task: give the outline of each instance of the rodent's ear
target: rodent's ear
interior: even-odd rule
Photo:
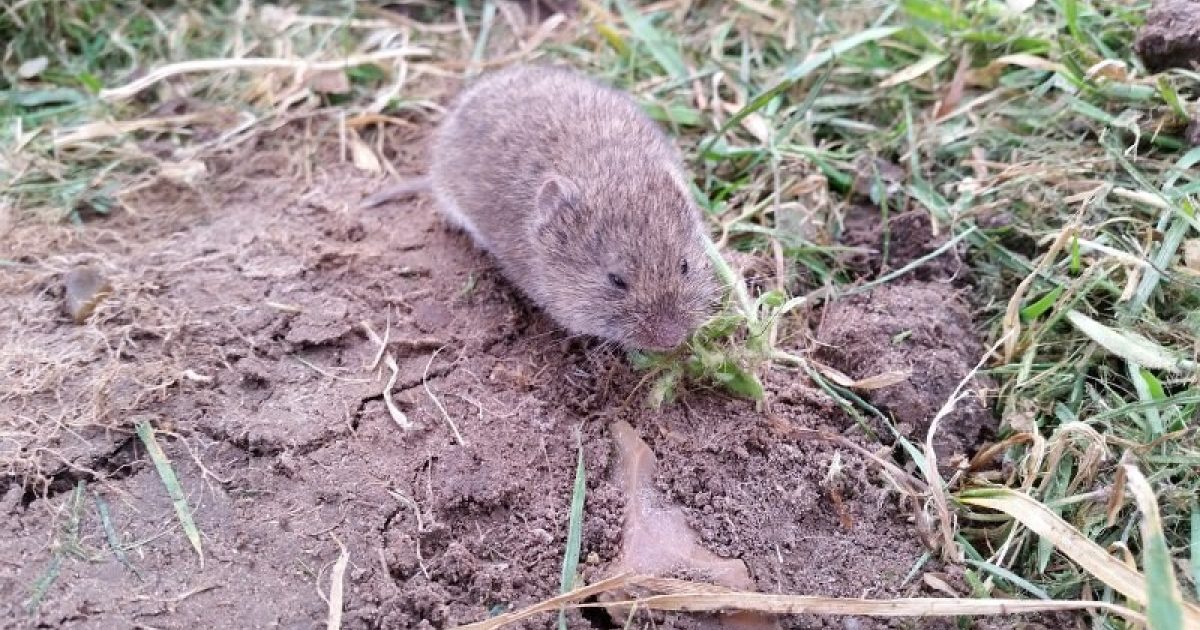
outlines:
[[[561,218],[579,206],[580,198],[580,193],[577,187],[571,182],[559,176],[550,176],[540,186],[535,197],[535,208],[533,226],[535,234],[543,235],[548,229],[557,224],[561,224]]]

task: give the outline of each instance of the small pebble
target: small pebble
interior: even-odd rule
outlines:
[[[92,267],[83,266],[72,269],[64,276],[65,294],[65,307],[68,315],[78,324],[84,323],[102,301],[112,293],[112,286],[103,273]]]

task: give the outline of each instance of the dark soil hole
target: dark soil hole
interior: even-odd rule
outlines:
[[[579,611],[584,620],[588,622],[593,630],[613,630],[624,627],[615,623],[603,608],[595,605],[599,603],[597,598],[593,597],[584,601],[587,606],[581,607]]]
[[[18,484],[25,489],[21,499],[21,507],[27,507],[35,501],[54,497],[61,493],[71,491],[80,481],[91,483],[98,479],[111,480],[121,480],[131,475],[140,467],[133,465],[137,460],[135,436],[129,436],[119,444],[109,453],[100,457],[87,467],[90,471],[67,467],[63,468],[46,478],[40,484],[28,478],[15,480],[10,486]]]

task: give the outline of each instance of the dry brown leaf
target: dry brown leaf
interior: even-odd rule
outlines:
[[[842,387],[859,390],[868,391],[880,389],[900,383],[909,379],[912,371],[908,369],[900,370],[891,370],[861,379],[853,379],[836,369],[811,360],[810,363],[833,382]]]
[[[897,86],[911,81],[927,73],[935,68],[943,62],[948,57],[942,54],[927,56],[908,66],[896,72],[882,81],[879,85],[880,88],[888,88]]]
[[[1055,72],[1061,72],[1065,68],[1060,64],[1035,55],[1020,53],[1000,57],[992,61],[989,65],[994,66],[1014,65],[1031,69]]]
[[[141,131],[169,131],[191,123],[211,120],[221,114],[215,111],[207,111],[175,116],[154,117],[123,121],[100,121],[85,124],[55,133],[53,144],[57,149],[96,139],[119,136]]]
[[[403,127],[412,128],[417,128],[419,125],[408,120],[398,117],[375,113],[368,113],[352,116],[346,119],[346,126],[355,129],[370,125],[379,124],[390,124]]]
[[[932,589],[945,594],[951,597],[957,598],[961,595],[953,589],[941,576],[931,573],[925,573],[922,577],[923,582]]]
[[[265,25],[273,28],[277,31],[284,31],[296,21],[299,12],[294,8],[281,7],[269,4],[258,9],[258,21]]]
[[[934,119],[940,119],[954,111],[962,99],[967,75],[970,69],[970,56],[964,53],[960,55],[960,60],[945,96],[941,99],[934,112]]]
[[[756,113],[750,113],[740,122],[741,126],[762,143],[767,143],[770,137],[770,127],[764,118],[760,115]],[[733,114],[742,109],[742,105],[738,103],[721,102],[722,109],[725,109],[726,113]]]
[[[1100,76],[1114,81],[1123,82],[1128,79],[1128,66],[1122,61],[1114,59],[1105,59],[1094,65],[1086,71],[1085,76],[1090,79],[1097,76]]]
[[[159,82],[177,75],[210,72],[226,72],[232,70],[285,70],[315,72],[349,68],[360,65],[388,62],[403,58],[424,57],[431,54],[430,49],[419,47],[402,47],[387,49],[367,54],[352,55],[340,59],[322,62],[283,58],[200,59],[170,64],[153,70],[144,76],[125,85],[110,89],[101,90],[99,97],[107,102],[128,99]]]
[[[349,552],[340,540],[335,536],[333,537],[340,549],[340,553],[331,572],[331,582],[328,603],[327,630],[340,630],[343,612],[344,575],[349,561]]]
[[[740,559],[723,559],[702,546],[696,533],[688,524],[682,510],[668,504],[655,487],[657,462],[653,453],[630,424],[619,420],[611,426],[618,451],[618,480],[626,499],[622,545],[614,572],[618,574],[635,573],[653,575],[664,575],[681,571],[691,574],[706,575],[719,585],[736,589],[751,589],[754,585],[746,566]],[[778,628],[775,624],[753,615],[745,614],[722,620],[726,628]],[[629,611],[614,606],[609,613],[615,619],[623,618]],[[628,598],[626,593],[610,593],[606,600]]]
[[[1077,218],[1071,225],[1060,231],[1057,237],[1048,250],[1040,259],[1035,269],[1022,280],[1008,302],[1002,323],[1004,332],[1004,362],[1012,362],[1018,346],[1021,329],[1020,315],[1021,305],[1030,287],[1034,281],[1046,267],[1054,261],[1058,254],[1077,231]]]

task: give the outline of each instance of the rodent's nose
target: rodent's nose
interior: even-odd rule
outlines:
[[[662,350],[671,350],[682,344],[687,338],[690,332],[684,324],[678,320],[669,318],[658,318],[652,322],[646,334],[649,349]]]

